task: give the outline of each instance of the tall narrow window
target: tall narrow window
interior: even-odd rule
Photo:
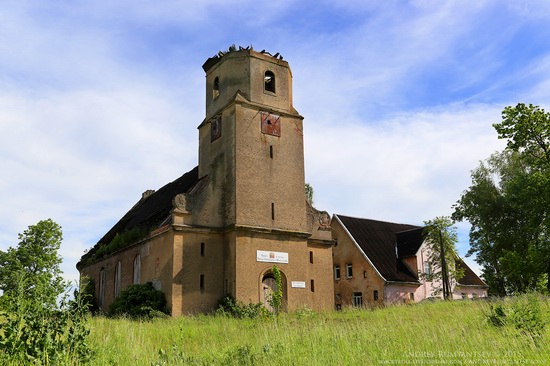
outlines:
[[[334,274],[335,280],[340,280],[340,268],[339,266],[335,266],[334,269]]]
[[[310,251],[309,253],[309,257],[310,263],[314,264],[313,263],[313,251]]]
[[[216,99],[219,95],[219,77],[215,77],[213,84],[213,99]]]
[[[274,203],[271,203],[271,212],[272,220],[275,220],[275,207]]]
[[[378,292],[379,291],[375,290],[373,292],[373,297],[374,301],[378,301],[379,297]]]
[[[133,284],[140,284],[141,282],[141,263],[140,254],[139,254],[135,256],[133,266]]]
[[[352,278],[353,276],[352,264],[346,264],[346,277],[348,278]]]
[[[202,293],[204,290],[204,274],[200,274],[200,280],[199,284],[200,290]]]
[[[310,282],[310,286],[311,292],[315,292],[315,286],[314,279],[311,279]]]
[[[273,147],[274,146],[270,145],[269,154],[270,154],[270,158],[273,159]]]
[[[120,293],[121,285],[121,261],[118,261],[116,266],[115,269],[114,289],[115,293],[115,297],[118,297]]]
[[[203,242],[201,242],[200,247],[200,253],[201,257],[204,257],[205,255],[205,243]]]
[[[274,93],[275,93],[275,77],[274,73],[270,71],[266,71],[264,75],[264,90],[267,91]]]
[[[105,296],[105,269],[101,268],[99,275],[99,302],[99,307],[103,307],[104,306]]]
[[[362,292],[354,292],[353,295],[353,306],[358,307],[362,307],[363,304],[362,299]]]
[[[431,269],[430,262],[426,261],[425,263],[424,261],[424,271],[425,275],[429,276],[431,273]]]

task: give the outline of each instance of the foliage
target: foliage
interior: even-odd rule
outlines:
[[[313,206],[314,202],[314,192],[313,188],[309,183],[305,183],[305,190],[306,198],[310,205]]]
[[[282,280],[281,273],[279,269],[275,264],[272,268],[272,273],[275,279],[276,290],[271,293],[271,297],[268,300],[269,305],[274,309],[275,315],[279,313],[281,308],[283,295],[282,284]]]
[[[236,318],[250,318],[252,319],[260,317],[265,317],[269,315],[269,312],[262,303],[251,303],[245,304],[232,298],[231,296],[226,296],[220,300],[218,310],[217,308],[216,314],[224,316],[228,316]]]
[[[490,304],[488,310],[485,311],[485,316],[490,325],[501,327],[509,325],[513,326],[532,339],[537,343],[539,343],[544,334],[544,331],[547,324],[546,318],[543,312],[544,300],[539,294],[534,293],[530,293],[526,295],[513,298],[506,301],[499,301],[494,304]]]
[[[138,242],[144,238],[150,233],[150,229],[145,227],[135,227],[121,233],[117,233],[110,243],[99,243],[81,258],[81,265],[85,265],[90,264],[97,260],[118,250],[122,249]]]
[[[24,286],[23,290],[27,296],[48,307],[55,306],[58,296],[66,289],[61,276],[60,264],[62,260],[58,253],[62,239],[62,231],[60,226],[51,219],[39,221],[36,225],[30,226],[21,234],[19,234],[19,245],[15,248],[11,247],[5,252],[0,250],[0,289],[7,295],[21,290],[18,286]]]
[[[109,308],[109,315],[113,317],[118,316],[126,316],[133,319],[149,319],[166,316],[169,312],[165,296],[163,292],[154,288],[152,282],[148,282],[144,284],[136,284],[130,285],[127,289],[123,290],[117,298],[111,304]]]
[[[471,249],[468,254],[477,254],[476,261],[483,266],[483,276],[490,288],[491,293],[500,296],[534,290],[550,289],[550,216],[548,210],[550,206],[550,157],[549,152],[550,138],[550,114],[539,107],[520,103],[515,107],[506,107],[503,112],[503,122],[493,125],[501,138],[508,139],[507,148],[502,152],[494,154],[476,169],[472,171],[472,184],[463,194],[455,206],[454,220],[467,220],[471,223],[470,238]]]
[[[4,292],[0,298],[0,364],[34,364],[45,365],[70,364],[89,361],[92,353],[88,343],[89,330],[86,317],[87,309],[82,303],[82,298],[78,295],[72,300],[68,300],[68,286],[61,279],[59,265],[61,260],[57,253],[62,237],[61,227],[51,220],[45,220],[38,223],[19,235],[20,242],[17,248],[9,248],[7,252],[0,252],[2,267],[0,271],[1,285]],[[58,305],[58,297],[63,298]]]
[[[522,103],[518,103],[515,107],[507,106],[502,113],[502,123],[492,124],[499,136],[499,138],[508,140],[507,147],[509,150],[523,153],[542,163],[550,164],[550,113],[545,112],[541,107],[530,104],[528,106]]]
[[[455,265],[458,257],[456,246],[457,240],[456,228],[451,218],[443,216],[430,220],[424,222],[425,226],[424,233],[429,250],[427,261],[429,262],[431,270],[430,274],[425,276],[427,280],[441,283],[440,287],[435,288],[436,293],[442,291],[445,299],[450,299],[452,291],[450,287],[450,279],[453,278],[458,281],[463,277],[463,270]]]
[[[89,277],[85,276],[81,278],[79,290],[75,290],[74,296],[77,297],[80,292],[83,304],[92,314],[98,313],[99,309],[98,303],[95,294],[95,281]]]

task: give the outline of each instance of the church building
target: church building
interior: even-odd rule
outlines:
[[[334,309],[334,282],[332,276],[332,238],[329,214],[312,207],[306,199],[304,173],[303,118],[292,106],[292,75],[288,63],[278,55],[256,51],[251,48],[232,47],[226,52],[220,52],[202,65],[206,75],[206,115],[198,127],[199,143],[198,166],[157,190],[144,192],[140,200],[81,259],[77,266],[81,274],[93,280],[99,307],[107,312],[109,304],[129,285],[150,282],[165,294],[173,316],[209,312],[217,308],[219,300],[227,295],[246,303],[262,302],[269,307],[268,300],[276,287],[272,269],[275,264],[282,274],[283,309],[291,311],[304,306],[317,310]]]

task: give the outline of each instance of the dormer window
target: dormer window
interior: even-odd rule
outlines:
[[[275,93],[275,77],[274,73],[270,71],[266,71],[264,75],[264,90],[267,91],[274,93]]]
[[[219,95],[219,77],[215,77],[213,84],[213,99],[216,99]]]

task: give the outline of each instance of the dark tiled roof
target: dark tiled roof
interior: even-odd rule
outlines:
[[[167,184],[146,198],[142,199],[123,216],[112,229],[107,232],[99,241],[99,243],[109,243],[117,233],[121,233],[136,227],[151,229],[155,228],[166,219],[173,207],[172,200],[178,194],[185,193],[193,187],[198,181],[198,166],[193,169],[172,182]]]
[[[422,244],[425,238],[424,231],[424,227],[417,227],[417,228],[409,230],[396,233],[397,249],[397,255],[399,258],[403,258],[416,255]]]
[[[458,282],[459,285],[472,286],[481,286],[488,287],[475,273],[462,259],[458,258],[456,264],[458,268],[462,268],[464,271],[464,275]]]
[[[411,225],[386,222],[367,219],[356,218],[340,215],[335,215],[345,227],[382,276],[388,281],[409,282],[418,282],[417,274],[411,271],[407,265],[400,259],[396,258],[396,234],[406,231],[421,229],[422,227]]]
[[[147,231],[151,231],[157,228],[168,218],[173,207],[172,200],[178,194],[188,192],[198,181],[198,166],[193,169],[172,182],[167,184],[153,193],[137,202],[99,241],[88,253],[83,256],[81,260],[85,259],[99,249],[100,246],[109,244],[117,234],[120,234],[132,229],[139,228]]]

